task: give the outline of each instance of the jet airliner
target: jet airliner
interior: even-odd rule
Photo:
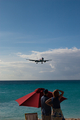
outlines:
[[[42,65],[44,61],[45,64],[45,62],[50,61],[52,60],[44,60],[43,56],[41,59],[37,60],[29,59],[25,59],[27,60],[36,62],[37,65],[39,61],[40,62],[41,62]]]

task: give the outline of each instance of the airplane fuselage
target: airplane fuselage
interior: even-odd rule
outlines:
[[[43,65],[43,62],[46,62],[43,57],[41,59],[37,60],[35,60],[36,63],[41,62]]]

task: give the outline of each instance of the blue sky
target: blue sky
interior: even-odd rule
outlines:
[[[80,0],[0,0],[0,77],[1,75],[0,80],[53,80],[63,80],[80,79]],[[26,58],[37,59],[41,59],[39,58],[43,57],[46,59],[51,59],[53,60],[47,63],[41,64],[40,63],[37,65],[33,62],[26,61]]]

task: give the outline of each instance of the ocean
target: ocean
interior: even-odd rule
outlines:
[[[80,80],[55,80],[51,81],[53,80],[37,81],[25,81],[21,80],[23,81],[0,81],[0,120],[25,120],[25,113],[30,113],[37,112],[38,114],[38,118],[41,118],[41,108],[27,107],[23,106],[19,106],[17,102],[15,100],[23,96],[24,96],[29,93],[33,92],[35,89],[40,88],[45,88],[49,90],[50,91],[54,91],[55,89],[59,89],[64,91],[64,97],[68,98],[62,102],[61,103],[61,107],[63,114],[65,118],[80,118]]]

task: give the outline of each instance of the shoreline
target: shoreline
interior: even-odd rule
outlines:
[[[65,118],[65,120],[80,120],[80,118]]]
[[[12,119],[14,118],[7,119],[9,118],[3,120],[25,120],[25,117],[21,119],[20,118]],[[80,120],[80,118],[65,118],[65,120]],[[37,118],[39,119],[37,120],[43,120],[41,119]],[[1,118],[1,120],[2,120],[2,119]]]

